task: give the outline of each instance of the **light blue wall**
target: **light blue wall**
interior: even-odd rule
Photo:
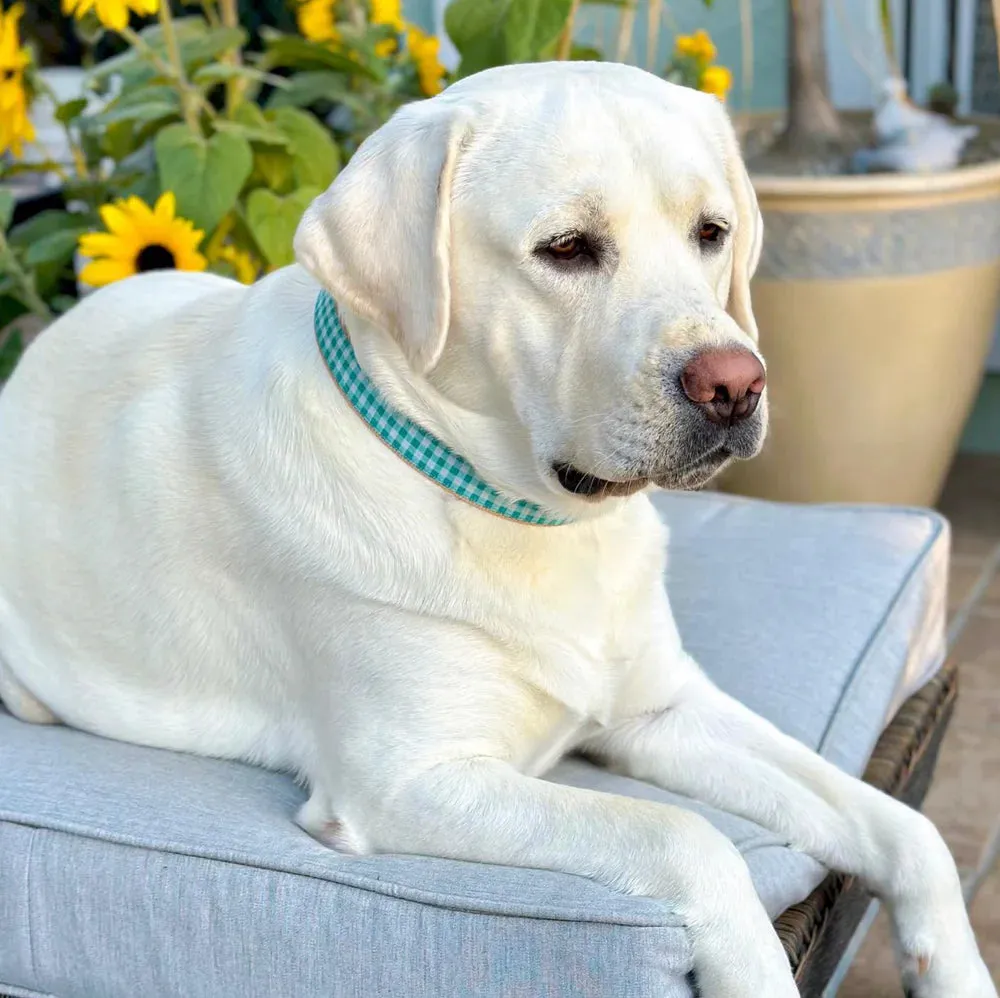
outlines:
[[[787,0],[753,0],[753,59],[754,78],[751,93],[746,96],[741,87],[743,63],[739,6],[738,0],[718,0],[707,10],[701,0],[669,0],[661,5],[664,10],[655,58],[651,65],[649,61],[648,19],[649,11],[647,0],[640,0],[636,15],[632,49],[626,61],[660,72],[669,60],[675,35],[703,28],[709,32],[719,51],[718,62],[730,68],[734,76],[734,87],[729,104],[734,111],[746,108],[768,109],[782,107],[785,102],[785,51]],[[611,6],[583,5],[578,39],[582,42],[596,45],[610,58],[614,52],[620,9]]]
[[[733,71],[735,84],[729,103],[735,111],[745,108],[772,109],[784,106],[785,84],[785,27],[788,0],[752,0],[754,48],[753,56],[754,80],[749,102],[741,90],[742,70],[741,33],[738,0],[717,0],[708,11],[701,0],[664,0],[659,41],[653,68],[661,71],[670,58],[675,34],[692,32],[701,27],[709,31],[719,50],[718,61]],[[582,5],[576,35],[579,42],[598,46],[609,59],[613,56],[620,8],[595,3]],[[649,10],[647,0],[639,0],[633,36],[633,48],[625,60],[647,68]],[[429,29],[434,23],[435,0],[403,0],[408,17]]]
[[[671,57],[674,35],[704,28],[709,32],[719,51],[718,61],[732,70],[735,82],[729,105],[736,111],[745,108],[770,109],[784,106],[786,88],[785,51],[787,0],[753,0],[753,46],[752,61],[754,76],[751,93],[747,96],[742,89],[743,58],[738,0],[718,0],[707,10],[701,0],[667,0],[662,6],[664,10],[654,62],[649,62],[648,18],[649,10],[647,0],[640,0],[636,15],[632,49],[627,60],[645,68],[662,70]],[[611,6],[583,5],[578,35],[579,41],[597,45],[609,57],[614,53],[620,10]]]
[[[434,0],[404,0],[403,6],[405,15],[407,19],[418,25],[426,31],[432,31],[434,27]]]

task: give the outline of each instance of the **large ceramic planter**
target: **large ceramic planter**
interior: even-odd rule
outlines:
[[[733,468],[719,485],[728,491],[792,501],[846,501],[933,504],[938,496],[979,385],[992,338],[1000,296],[1000,162],[925,176],[888,175],[822,178],[754,177],[765,222],[764,250],[752,293],[768,371],[772,428],[762,456]]]

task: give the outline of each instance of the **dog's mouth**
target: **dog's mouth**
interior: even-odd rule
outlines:
[[[654,481],[661,488],[672,490],[694,491],[703,487],[725,466],[729,464],[734,455],[729,448],[718,448],[665,475],[657,477]]]
[[[628,496],[643,489],[650,483],[650,479],[645,477],[621,481],[607,480],[581,470],[567,463],[554,463],[552,468],[561,487],[567,491],[582,498],[595,499]]]
[[[700,488],[718,473],[734,456],[731,450],[725,447],[716,447],[686,464],[662,475],[638,477],[626,480],[612,480],[601,478],[567,463],[553,463],[552,469],[561,487],[568,492],[585,499],[600,500],[613,497],[626,497],[644,489],[652,482],[662,488],[674,490],[695,490]]]

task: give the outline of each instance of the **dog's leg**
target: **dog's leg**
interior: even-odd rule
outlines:
[[[618,890],[668,900],[689,933],[694,953],[694,975],[705,998],[798,998],[785,954],[753,887],[747,867],[737,849],[705,820],[682,809],[556,785],[523,775],[504,762],[483,756],[434,766],[384,796],[366,822],[365,837],[376,851],[416,853],[488,863],[557,870],[593,878]]]
[[[915,998],[996,998],[997,993],[981,958],[967,917],[955,864],[939,833],[925,816],[844,773],[719,690],[696,670],[670,708],[626,722],[583,747],[612,769],[683,794],[747,818],[784,837],[788,843],[832,869],[856,875],[887,904],[893,920],[897,947],[907,993]]]
[[[0,700],[15,717],[27,722],[39,724],[57,724],[60,720],[29,691],[22,684],[13,674],[5,663],[0,658]]]

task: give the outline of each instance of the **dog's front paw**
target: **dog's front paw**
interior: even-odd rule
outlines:
[[[937,932],[916,934],[907,938],[896,938],[896,949],[903,980],[904,994],[910,998],[998,998],[997,989],[986,966],[979,953],[964,906],[955,905],[949,918],[937,920]],[[943,905],[938,914],[945,910]]]
[[[901,962],[905,998],[997,998],[997,990],[985,965],[978,952],[920,954],[904,957]]]

